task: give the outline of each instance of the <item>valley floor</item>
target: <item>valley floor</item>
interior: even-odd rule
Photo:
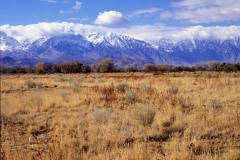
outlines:
[[[210,72],[182,72],[180,73],[116,73],[66,74],[38,75],[34,74],[16,75],[1,75],[1,120],[2,126],[1,137],[1,159],[42,159],[46,160],[61,159],[95,159],[112,160],[127,159],[131,160],[144,159],[151,159],[182,160],[191,159],[208,160],[212,159],[219,160],[235,160],[240,159],[240,73]]]

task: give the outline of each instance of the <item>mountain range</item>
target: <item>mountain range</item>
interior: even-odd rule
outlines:
[[[86,35],[64,34],[48,37],[43,37],[36,39],[27,39],[23,41],[19,41],[14,38],[9,36],[0,30],[0,41],[1,61],[1,65],[9,67],[19,66],[24,67],[33,66],[39,62],[49,63],[50,64],[64,62],[79,61],[89,65],[97,63],[100,59],[111,59],[115,63],[116,67],[125,67],[126,65],[137,66],[142,66],[146,63],[162,63],[176,65],[192,65],[198,62],[213,61],[228,62],[233,63],[240,62],[240,37],[236,37],[231,39],[222,40],[212,39],[187,39],[178,41],[167,39],[160,39],[157,41],[148,41],[138,40],[130,37],[108,32],[90,33]]]

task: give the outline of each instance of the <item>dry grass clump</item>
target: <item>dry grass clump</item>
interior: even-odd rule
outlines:
[[[121,82],[121,83],[116,86],[118,87],[116,87],[119,92],[125,93],[125,91],[129,89],[129,85],[125,82]]]
[[[38,111],[36,112],[40,112],[41,107],[43,104],[43,100],[39,95],[38,97],[34,97],[30,99],[29,104],[29,106],[32,108],[34,108]]]
[[[133,103],[131,104],[135,103],[138,99],[137,94],[136,92],[132,90],[128,90],[125,94],[125,98],[128,103]]]
[[[37,84],[35,82],[31,80],[28,80],[24,82],[24,85],[28,87],[29,88],[36,88]]]
[[[88,83],[102,83],[107,82],[103,79],[96,78],[94,79],[90,79],[89,78]]]
[[[35,82],[32,80],[26,80],[24,83],[24,85],[28,88],[42,88],[43,87],[43,83],[39,82]]]
[[[104,108],[100,107],[94,107],[92,113],[93,119],[97,122],[103,123],[108,121],[111,115],[111,113]]]
[[[106,105],[111,105],[115,100],[116,102],[117,98],[115,91],[115,87],[111,84],[110,86],[105,86],[107,87],[102,88],[101,92],[102,96],[102,100],[104,101]]]
[[[178,87],[174,86],[172,86],[169,88],[169,92],[173,94],[177,94],[178,92]]]
[[[39,82],[36,83],[36,88],[40,89],[41,88],[43,87],[43,83]]]
[[[63,91],[60,91],[59,95],[62,97],[63,101],[67,102],[68,101],[67,98],[69,94],[70,93],[65,92],[67,91],[61,90]]]
[[[153,123],[156,112],[156,109],[154,108],[145,107],[141,107],[139,110],[138,117],[139,115],[139,120],[142,125],[146,127],[147,126],[151,126],[152,122]]]
[[[222,109],[223,108],[222,104],[219,100],[215,99],[214,99],[210,101],[209,104],[209,108],[214,111],[218,111]]]
[[[110,159],[115,160],[124,159],[145,159],[154,160],[158,159],[175,160],[204,160],[223,160],[228,159],[236,160],[240,158],[240,80],[239,73],[203,72],[182,72],[178,73],[115,73],[65,74],[39,75],[32,74],[20,75],[1,75],[1,109],[2,115],[1,159],[42,159],[46,160],[59,159]]]
[[[73,82],[73,79],[69,77],[65,78],[61,77],[62,78],[55,78],[54,81],[57,82]]]
[[[81,86],[79,82],[78,81],[74,81],[72,85],[72,91],[78,93],[81,91]]]

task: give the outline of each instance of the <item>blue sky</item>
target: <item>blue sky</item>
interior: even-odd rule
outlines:
[[[158,2],[156,0],[146,1],[131,0],[131,2],[122,0],[86,0],[82,1],[68,0],[48,0],[44,1],[40,0],[1,0],[0,11],[1,18],[0,25],[6,24],[15,25],[23,25],[36,23],[43,22],[50,22],[63,21],[79,23],[90,24],[97,18],[99,12],[110,11],[116,11],[120,12],[124,15],[128,15],[135,11],[140,9],[151,8],[160,8],[167,7],[170,1]],[[136,24],[149,24],[157,22],[161,22],[156,15],[152,16],[147,18],[132,18],[132,22],[127,25]],[[77,2],[81,3],[81,7],[74,9]]]
[[[140,39],[147,40],[165,38],[179,39],[190,38],[213,38],[224,39],[236,36],[240,36],[240,0],[0,0],[0,30],[5,32],[10,36],[12,36],[20,40],[26,38],[48,36],[59,33],[68,33],[72,31],[77,34],[84,34],[84,30],[88,32],[93,31],[110,31]]]
[[[70,22],[86,24],[94,24],[95,21],[100,13],[111,11],[115,11],[120,13],[128,20],[126,23],[120,24],[125,26],[138,25],[149,25],[158,23],[162,23],[168,26],[192,26],[196,25],[209,26],[217,26],[240,25],[240,13],[239,1],[240,0],[230,0],[226,1],[220,0],[77,0],[79,1],[71,0],[0,0],[0,25],[8,24],[13,25],[24,25],[42,22]],[[119,25],[110,25],[107,26],[116,27]],[[233,12],[234,8],[235,7],[236,12]],[[199,11],[199,15],[195,13]],[[224,13],[218,13],[222,11]],[[212,16],[212,19],[208,18]],[[105,25],[102,22],[101,25]],[[196,22],[193,20],[196,19]]]

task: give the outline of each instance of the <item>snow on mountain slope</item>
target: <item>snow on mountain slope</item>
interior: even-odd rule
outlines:
[[[22,45],[15,39],[11,37],[8,37],[5,33],[0,31],[0,50],[4,51],[9,50],[13,50],[22,49]]]
[[[51,37],[43,43],[42,44],[41,46],[48,47],[60,47],[64,49],[64,47],[74,47],[87,48],[91,46],[91,43],[89,41],[85,40],[85,38],[83,36],[79,35],[58,35],[60,36]]]
[[[109,32],[105,33],[103,32],[101,33],[91,33],[88,35],[87,35],[86,39],[91,42],[96,46],[102,44],[102,43],[107,46],[116,46],[122,48],[126,46],[126,42],[131,40],[131,38],[130,37],[114,34],[116,33]]]
[[[198,61],[203,61],[216,60],[224,62],[240,62],[240,38],[236,37],[236,38],[224,40],[208,39],[203,40],[199,39],[187,39],[179,41],[171,40],[162,38],[158,41],[148,41],[148,42],[117,34],[110,32],[91,33],[83,35],[67,34],[60,35],[49,37],[43,37],[39,39],[27,39],[19,43],[16,39],[7,36],[4,32],[0,32],[2,57],[6,56],[17,60],[18,59],[25,58],[35,62],[40,61],[51,63],[55,63],[67,61],[81,61],[87,63],[92,63],[104,58],[109,58],[113,60],[122,67],[129,63],[142,65],[143,62],[158,63],[168,63],[182,65],[186,65],[193,64]]]
[[[23,50],[27,50],[34,46],[35,47],[39,47],[51,37],[41,37],[43,38],[35,39],[27,39],[21,42],[21,43],[23,47],[22,48]]]

